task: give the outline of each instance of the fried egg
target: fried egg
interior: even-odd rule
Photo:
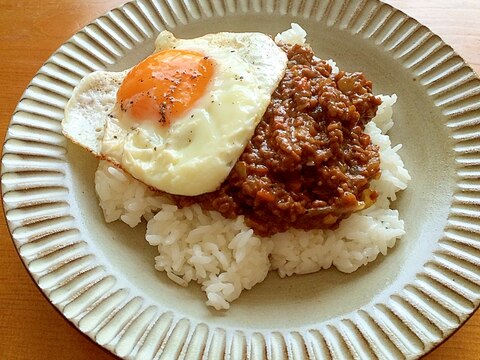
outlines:
[[[216,33],[193,39],[176,39],[169,31],[162,31],[156,40],[154,53],[129,70],[118,72],[99,71],[86,76],[75,89],[65,109],[65,116],[62,122],[63,133],[74,142],[84,147],[100,158],[110,161],[150,187],[173,194],[192,196],[216,190],[226,178],[254,132],[270,101],[271,95],[284,75],[287,63],[286,55],[269,36],[258,33]]]

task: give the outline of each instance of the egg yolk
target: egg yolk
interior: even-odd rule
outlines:
[[[197,100],[203,96],[214,72],[214,61],[199,52],[173,49],[158,52],[148,57],[134,67],[127,75],[123,81],[117,93],[117,102],[120,106],[120,109],[136,121],[148,120],[154,120],[163,125],[169,125],[174,119],[190,109]]]

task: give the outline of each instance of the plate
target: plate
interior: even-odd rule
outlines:
[[[2,161],[2,192],[7,221],[18,252],[40,288],[63,315],[88,336],[120,357],[137,359],[186,357],[191,358],[269,359],[296,358],[416,358],[432,349],[462,324],[480,303],[479,194],[480,142],[478,132],[480,80],[464,61],[436,35],[403,13],[376,0],[328,1],[222,1],[218,0],[174,1],[139,0],[119,7],[91,23],[60,47],[36,74],[19,103],[9,126]],[[399,95],[395,111],[396,126],[391,132],[392,143],[403,143],[402,156],[412,176],[411,184],[395,204],[405,221],[407,233],[388,255],[348,276],[334,270],[282,279],[271,273],[264,282],[243,293],[226,313],[208,309],[198,285],[181,289],[152,267],[155,249],[144,240],[144,228],[132,229],[123,224],[105,224],[94,193],[93,177],[97,161],[62,137],[60,123],[66,103],[79,79],[95,69],[124,70],[152,52],[155,34],[166,28],[183,38],[219,31],[258,31],[274,34],[289,27],[291,22],[298,22],[307,30],[310,42],[319,57],[334,58],[342,69],[362,70],[375,84],[374,92]]]

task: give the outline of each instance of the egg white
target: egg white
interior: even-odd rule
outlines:
[[[118,165],[139,180],[152,187],[172,194],[195,195],[215,191],[226,178],[254,132],[256,126],[261,119],[270,101],[271,96],[285,72],[287,60],[285,53],[266,35],[258,33],[216,33],[193,39],[176,39],[169,31],[162,31],[156,41],[156,51],[174,48],[197,51],[213,59],[216,65],[213,78],[204,94],[191,109],[172,121],[169,127],[162,126],[152,121],[137,122],[121,112],[116,104],[116,93],[127,71],[117,73],[107,72],[95,72],[84,78],[74,91],[65,111],[65,117],[62,123],[64,134],[99,157],[106,159]]]

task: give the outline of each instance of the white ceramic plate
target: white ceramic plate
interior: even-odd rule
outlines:
[[[2,193],[9,227],[22,259],[41,289],[66,318],[98,343],[121,357],[144,359],[163,357],[252,359],[313,358],[415,358],[429,351],[460,326],[479,304],[480,298],[480,192],[480,128],[480,81],[459,56],[437,36],[408,16],[376,0],[234,1],[207,0],[181,1],[140,0],[115,9],[87,26],[59,48],[34,77],[19,103],[8,130],[2,162]],[[390,132],[393,143],[404,143],[402,155],[413,179],[396,204],[405,220],[407,234],[387,256],[349,276],[333,270],[281,280],[274,274],[235,301],[228,312],[218,312],[207,308],[199,287],[180,288],[153,268],[154,249],[144,239],[144,229],[132,230],[122,223],[105,224],[94,193],[93,178],[96,162],[90,155],[65,140],[60,127],[64,107],[74,87],[85,74],[97,69],[120,70],[132,65],[152,51],[154,37],[162,29],[171,29],[179,38],[219,31],[257,31],[274,34],[289,27],[291,22],[298,22],[308,31],[310,42],[320,57],[334,58],[341,68],[364,71],[374,82],[376,93],[396,94],[400,97],[395,109],[396,127]]]

